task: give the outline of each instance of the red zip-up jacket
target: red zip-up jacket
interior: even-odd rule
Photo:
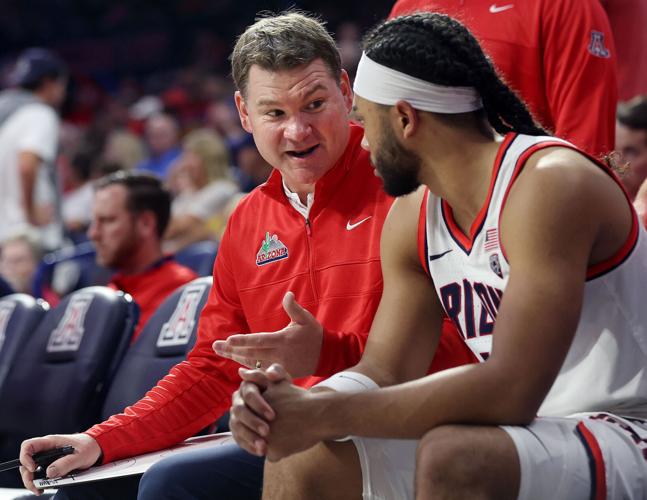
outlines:
[[[139,319],[131,340],[131,345],[135,342],[145,325],[163,301],[178,288],[198,277],[191,269],[176,262],[172,256],[166,256],[143,271],[133,274],[118,273],[113,276],[108,286],[113,289],[123,291],[131,295],[140,308]]]
[[[221,242],[214,269],[214,281],[207,304],[200,317],[197,342],[186,361],[179,363],[142,400],[86,432],[100,444],[105,462],[171,446],[213,423],[230,407],[232,394],[239,387],[238,364],[214,354],[211,343],[237,333],[276,331],[286,326],[290,320],[281,305],[284,294],[291,290],[300,304],[311,312],[325,327],[324,338],[316,376],[298,380],[297,384],[307,387],[358,362],[381,296],[382,282],[379,251],[380,233],[392,200],[383,191],[381,182],[374,174],[367,152],[360,147],[363,130],[352,124],[349,144],[337,164],[317,182],[308,221],[291,206],[284,192],[280,174],[275,170],[266,183],[248,195],[231,216]],[[446,355],[443,366],[450,366],[471,360],[456,335],[457,353],[456,361],[448,364]]]
[[[615,142],[615,121],[617,98],[616,55],[610,23],[599,1],[547,0],[472,0],[468,2],[453,0],[397,0],[392,9],[389,18],[422,11],[441,12],[457,19],[470,29],[510,88],[517,92],[541,124],[555,135],[572,142],[597,158],[613,150]]]

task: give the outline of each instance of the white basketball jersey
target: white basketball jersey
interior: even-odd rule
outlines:
[[[538,414],[556,416],[588,411],[608,411],[623,415],[647,418],[647,237],[635,214],[631,235],[618,253],[611,258],[588,269],[581,316],[572,345],[556,380],[540,409]],[[420,251],[422,262],[433,279],[436,290],[447,315],[453,320],[469,347],[481,361],[487,359],[492,349],[492,334],[499,306],[507,284],[510,269],[499,240],[499,218],[510,187],[530,155],[540,149],[557,145],[573,148],[569,143],[555,138],[508,134],[502,143],[494,166],[488,198],[471,227],[469,236],[464,235],[453,219],[451,206],[429,192],[421,208]]]

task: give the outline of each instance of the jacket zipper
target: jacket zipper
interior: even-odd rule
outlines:
[[[313,253],[311,247],[311,243],[312,229],[311,224],[309,218],[306,218],[305,225],[306,232],[307,236],[306,241],[307,241],[308,259],[308,269],[312,291],[314,299],[318,301],[318,296],[317,291],[315,285],[315,279],[313,265]]]

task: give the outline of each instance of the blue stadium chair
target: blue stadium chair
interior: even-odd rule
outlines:
[[[0,461],[16,458],[22,439],[52,433],[65,433],[81,431],[98,421],[109,383],[129,345],[138,317],[137,306],[129,295],[104,287],[88,287],[75,292],[64,298],[58,306],[47,312],[35,330],[17,352],[0,392]]]
[[[218,251],[218,243],[214,241],[201,241],[187,246],[176,253],[175,258],[177,262],[191,269],[200,276],[211,276],[215,259]]]
[[[45,288],[53,289],[61,296],[66,295],[72,291],[91,286],[108,284],[112,271],[97,264],[95,260],[96,251],[92,242],[84,242],[74,246],[68,247],[46,254],[43,258],[36,271],[33,283],[33,295],[37,297],[43,297]]]
[[[162,378],[166,375],[173,366],[184,360],[195,342],[199,316],[207,300],[212,281],[211,277],[202,277],[194,280],[178,289],[163,302],[146,324],[135,342],[129,349],[117,371],[107,395],[102,412],[102,418],[107,418],[112,415],[123,411],[125,407],[137,401]]]
[[[40,299],[36,299],[28,294],[11,294],[0,298],[0,388],[1,388],[14,358],[40,322],[49,307],[48,303]]]
[[[1,276],[0,277],[0,297],[3,297],[10,294],[14,293],[14,291],[9,283]]]

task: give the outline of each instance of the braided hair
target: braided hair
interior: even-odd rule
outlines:
[[[436,13],[420,13],[396,18],[382,23],[368,32],[363,41],[363,50],[369,58],[378,63],[411,76],[440,85],[473,87],[479,92],[489,122],[498,133],[516,132],[531,135],[545,135],[546,131],[537,124],[523,102],[501,80],[475,38],[461,23],[445,15]]]

